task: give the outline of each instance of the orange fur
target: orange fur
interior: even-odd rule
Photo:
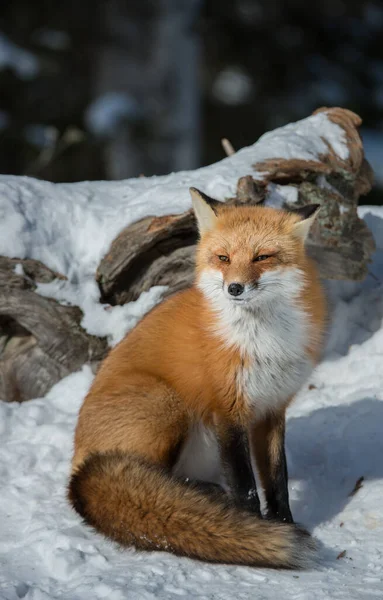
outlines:
[[[301,566],[311,541],[300,529],[292,525],[272,524],[230,505],[224,496],[209,496],[183,484],[172,476],[171,470],[191,428],[200,421],[213,429],[219,421],[238,423],[250,430],[258,420],[247,399],[246,392],[238,383],[238,373],[249,365],[252,359],[233,346],[225,344],[215,333],[217,314],[201,290],[196,285],[171,297],[149,313],[105,359],[81,408],[75,435],[75,448],[69,496],[73,505],[89,524],[121,544],[135,546],[142,549],[163,549],[205,560],[280,567]],[[307,351],[314,361],[318,360],[325,317],[325,305],[316,270],[306,256],[302,239],[292,233],[299,217],[284,212],[257,207],[230,207],[222,206],[212,228],[203,233],[197,252],[196,280],[206,268],[221,271],[224,281],[256,282],[265,271],[296,266],[305,274],[303,289],[297,301],[308,315],[313,331]],[[273,428],[261,421],[259,427],[273,437]],[[260,254],[271,255],[267,260],[252,263],[253,257]],[[230,255],[230,263],[219,261],[217,255]],[[266,463],[265,452],[258,450],[260,463]],[[280,414],[284,424],[284,411],[289,401],[287,397]]]

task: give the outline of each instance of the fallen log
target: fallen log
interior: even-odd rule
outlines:
[[[52,299],[43,297],[35,292],[37,283],[48,283],[58,278],[65,279],[62,275],[47,268],[40,261],[13,259],[0,256],[0,398],[9,401],[21,401],[42,396],[59,380],[82,367],[84,363],[97,363],[104,355],[107,349],[106,340],[87,334],[80,325],[82,314],[80,308],[73,306],[65,306]]]
[[[322,206],[316,226],[312,230],[308,243],[309,254],[318,263],[322,277],[332,279],[362,280],[366,275],[370,258],[375,248],[372,236],[366,225],[357,215],[358,198],[370,190],[373,180],[373,173],[364,157],[363,145],[357,129],[361,123],[360,118],[350,111],[338,108],[330,109],[322,108],[316,114],[322,113],[343,129],[347,151],[341,157],[339,151],[326,142],[327,151],[314,160],[275,157],[254,164],[254,175],[241,177],[237,185],[236,196],[225,200],[232,203],[260,204],[294,209],[311,203],[317,203]],[[179,215],[149,216],[125,228],[114,241],[98,267],[96,277],[99,284],[103,301],[113,304],[122,304],[138,298],[141,292],[149,289],[154,285],[168,285],[167,296],[191,284],[193,276],[194,251],[197,235],[193,214],[189,211]],[[267,143],[272,140],[273,132],[262,137],[258,143]]]
[[[17,218],[11,217],[9,223],[12,228],[19,223],[20,236],[25,235],[25,245],[19,244],[24,257],[32,251],[31,258],[0,257],[0,399],[20,401],[44,395],[55,382],[89,362],[95,368],[108,350],[108,340],[90,333],[109,335],[105,329],[85,331],[89,301],[98,303],[95,276],[100,292],[99,302],[108,305],[96,317],[102,320],[125,304],[135,299],[155,285],[167,286],[166,296],[191,285],[197,232],[187,190],[191,184],[209,193],[210,178],[220,191],[217,199],[230,203],[260,204],[291,209],[315,202],[322,205],[318,220],[310,235],[308,249],[325,278],[359,280],[364,278],[375,246],[370,231],[357,214],[358,198],[369,191],[372,183],[372,172],[364,157],[363,146],[357,129],[361,122],[358,116],[346,109],[321,109],[313,117],[266,134],[253,146],[237,153],[230,147],[229,157],[220,163],[194,172],[177,174],[160,178],[84,184],[68,186],[15,178],[5,183],[2,193],[10,206],[18,206]],[[61,281],[75,288],[81,277],[93,286],[89,299],[82,303],[82,296],[88,288],[82,287],[64,304],[50,297],[46,290],[43,297],[37,284]],[[45,239],[54,244],[62,236],[61,250],[60,263],[52,251],[45,255],[52,266],[69,264],[62,274],[38,261],[39,249],[33,254],[33,233],[36,229],[38,243]],[[87,237],[77,243],[88,222],[100,223],[95,244],[97,258],[87,256],[86,269],[76,271],[72,263],[81,264],[82,254],[88,252]],[[162,200],[157,213],[150,216],[145,203],[157,208],[153,200],[160,191]],[[166,214],[164,198],[172,198],[173,214]],[[35,200],[40,213],[32,210],[30,204],[39,193],[44,202]],[[126,205],[134,207],[129,216],[119,218]],[[50,216],[54,207],[60,205],[59,219]],[[116,199],[116,212],[108,210],[108,203]],[[104,201],[107,224],[97,216],[104,211]],[[64,213],[69,216],[63,226],[61,217]],[[132,223],[131,214],[142,217]],[[67,202],[65,211],[59,203]]]

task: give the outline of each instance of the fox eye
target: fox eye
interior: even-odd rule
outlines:
[[[228,257],[224,255],[218,255],[219,260],[223,262],[229,262],[229,257]]]
[[[253,260],[253,262],[262,261],[267,259],[271,257],[268,255],[260,255],[256,257]]]

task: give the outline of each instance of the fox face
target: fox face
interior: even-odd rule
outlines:
[[[191,195],[201,237],[197,252],[196,268],[197,284],[207,297],[213,300],[228,302],[234,305],[250,308],[286,295],[290,297],[299,292],[303,276],[302,269],[306,261],[304,243],[319,206],[315,205],[306,206],[299,212],[291,212],[256,206],[227,206],[210,198],[192,187]]]

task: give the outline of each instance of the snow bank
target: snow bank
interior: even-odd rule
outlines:
[[[111,344],[116,343],[144,312],[160,299],[163,288],[151,290],[141,304],[109,308],[106,319],[99,304],[99,291],[94,279],[96,268],[113,240],[121,230],[131,223],[149,215],[179,214],[192,207],[188,188],[195,185],[212,196],[222,200],[235,194],[238,178],[248,174],[261,178],[253,169],[252,164],[274,157],[318,160],[319,154],[327,152],[326,142],[330,143],[340,157],[346,159],[348,152],[343,129],[329,120],[324,112],[266,134],[254,145],[241,150],[231,157],[213,165],[193,171],[176,173],[161,177],[141,178],[115,182],[87,182],[72,184],[54,184],[24,177],[0,176],[0,255],[37,259],[67,277],[69,281],[39,286],[40,293],[80,306],[84,313],[83,325],[91,334],[108,336]],[[291,194],[291,188],[279,186],[278,195]]]

